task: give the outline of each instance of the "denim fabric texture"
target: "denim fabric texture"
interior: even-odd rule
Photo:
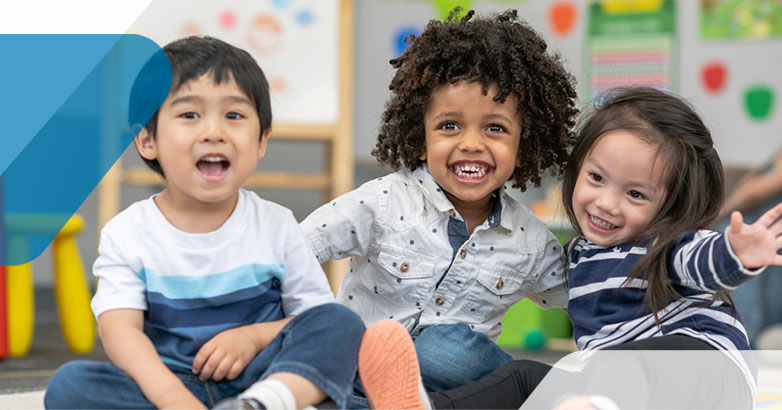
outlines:
[[[277,372],[291,372],[303,376],[321,389],[341,408],[345,408],[353,389],[353,384],[357,369],[357,356],[364,327],[358,315],[343,306],[336,304],[325,304],[308,310],[297,316],[283,328],[273,341],[251,361],[238,378],[231,381],[203,382],[187,368],[168,366],[191,392],[208,407],[212,407],[221,400],[236,396],[257,381]],[[154,408],[129,376],[111,363],[83,361],[69,362],[57,370],[51,379],[43,402],[47,409],[74,408],[86,409],[105,408]]]

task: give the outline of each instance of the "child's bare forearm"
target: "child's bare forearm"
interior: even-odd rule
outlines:
[[[281,320],[269,322],[257,323],[247,326],[253,336],[253,340],[259,348],[259,351],[265,348],[279,333],[286,324],[292,320],[295,316],[288,316]]]
[[[107,354],[113,363],[128,374],[136,383],[149,401],[158,408],[204,408],[204,406],[163,363],[149,339],[142,331],[143,321],[143,314],[141,310],[127,309],[118,309],[105,312],[99,316],[99,330],[103,346]]]

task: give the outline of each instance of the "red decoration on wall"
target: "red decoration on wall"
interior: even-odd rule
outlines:
[[[237,19],[236,20],[236,16],[233,12],[227,11],[221,15],[220,20],[220,25],[225,29],[231,29],[235,27]]]
[[[558,2],[553,4],[549,10],[549,21],[553,32],[557,35],[563,36],[569,34],[572,30],[576,20],[577,10],[573,4],[569,2]]]
[[[723,90],[727,81],[727,68],[723,62],[712,62],[705,65],[701,70],[702,83],[706,90],[712,93],[717,93]]]

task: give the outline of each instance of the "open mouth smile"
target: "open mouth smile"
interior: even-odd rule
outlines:
[[[588,214],[588,218],[590,223],[593,227],[596,227],[598,231],[606,232],[611,231],[617,228],[617,226],[610,223],[606,221],[591,214]]]
[[[482,163],[470,162],[462,162],[452,165],[450,168],[452,172],[456,175],[457,179],[472,182],[480,181],[490,172],[490,166]]]
[[[201,176],[206,180],[210,182],[218,182],[224,179],[227,170],[230,166],[230,162],[226,157],[221,154],[208,154],[197,161],[196,166]]]

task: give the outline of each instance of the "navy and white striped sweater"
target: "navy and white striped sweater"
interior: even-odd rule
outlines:
[[[569,255],[568,278],[569,297],[568,314],[573,324],[574,338],[579,350],[586,351],[605,348],[627,342],[665,335],[682,334],[701,340],[720,350],[733,351],[750,349],[745,329],[732,305],[722,301],[712,301],[714,292],[733,289],[763,270],[751,271],[743,267],[729,248],[725,234],[704,230],[683,235],[668,248],[668,271],[672,286],[683,298],[672,302],[659,312],[660,327],[655,322],[654,315],[648,311],[643,301],[647,284],[645,280],[637,278],[625,283],[632,270],[648,250],[642,244],[625,243],[609,248],[598,246],[581,236]],[[751,381],[754,371],[736,354],[737,362]]]

